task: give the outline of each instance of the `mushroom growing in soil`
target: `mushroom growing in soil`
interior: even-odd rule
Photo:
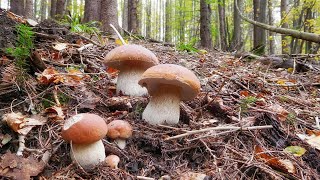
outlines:
[[[104,120],[104,119],[97,115],[88,113],[84,113],[80,114],[77,114],[66,120],[64,125],[62,129],[62,138],[65,140],[70,142],[71,146],[71,156],[72,160],[76,161],[80,166],[86,170],[92,169],[96,165],[105,160],[105,149],[101,139],[107,135],[108,129],[107,125]]]
[[[118,146],[120,149],[124,149],[126,145],[126,139],[130,138],[132,135],[133,128],[132,127],[127,121],[121,120],[113,120],[115,121],[111,121],[108,125],[108,130],[107,137],[114,140],[114,141]]]
[[[104,59],[104,64],[109,67],[117,69],[120,71],[118,76],[116,90],[117,95],[121,92],[125,95],[136,96],[140,96],[147,95],[147,90],[139,85],[138,82],[142,75],[144,71],[150,67],[158,64],[159,62],[156,56],[149,50],[141,46],[137,45],[122,45],[112,50],[108,53]]]
[[[180,107],[179,105],[181,100],[190,100],[196,97],[200,90],[200,83],[198,79],[193,72],[184,67],[178,65],[170,64],[162,64],[155,66],[151,67],[144,72],[140,81],[139,82],[140,85],[146,87],[151,97],[150,101],[142,114],[142,118],[146,120],[149,123],[154,125],[159,124],[166,124],[173,125],[179,123],[180,111]]]
[[[120,158],[116,155],[108,155],[105,160],[106,164],[110,167],[114,169],[118,169],[118,165],[120,161]]]

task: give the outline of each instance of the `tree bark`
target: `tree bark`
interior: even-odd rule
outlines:
[[[102,30],[111,34],[115,34],[114,30],[111,28],[109,24],[111,24],[116,27],[119,32],[119,26],[117,12],[117,0],[102,0],[101,3],[101,13]]]
[[[280,11],[281,9],[281,18],[283,23],[282,23],[281,27],[283,28],[287,28],[289,27],[287,21],[286,22],[286,18],[288,11],[288,0],[281,0]],[[289,52],[289,43],[287,39],[286,38],[287,36],[286,35],[282,35],[281,37],[282,43],[282,54],[288,54]]]
[[[24,12],[24,2],[21,0],[10,0],[10,11],[18,15],[21,15],[22,16]]]
[[[33,16],[33,0],[26,0],[25,3],[24,16],[28,18],[31,18],[32,20]]]
[[[83,21],[86,22],[95,21],[99,21],[100,19],[99,14],[100,16],[99,8],[101,5],[101,0],[86,0],[85,2],[84,19]]]
[[[270,31],[269,32],[269,54],[275,54],[275,47],[274,32]],[[274,19],[273,18],[273,5],[272,0],[268,0],[268,5],[269,21],[269,25],[271,25],[272,27]]]
[[[57,0],[56,11],[57,18],[62,18],[65,13],[65,2],[66,4],[65,0]]]
[[[57,0],[51,0],[50,15],[51,18],[55,18],[56,12],[56,10]]]
[[[42,22],[45,18],[46,20],[46,16],[47,4],[47,0],[41,0],[41,7],[40,8],[41,14],[40,18]]]
[[[147,8],[146,12],[147,10],[146,23],[146,37],[149,38],[151,37],[151,0],[147,0]]]
[[[242,40],[242,34],[241,23],[241,19],[237,10],[236,11],[235,1],[234,3],[234,31],[232,41],[232,47],[230,47],[234,50],[241,50],[242,48],[243,43]],[[238,4],[242,4],[242,0],[237,0],[238,2]]]
[[[170,19],[171,21],[171,2],[172,1],[168,0],[165,3],[165,42],[166,42],[170,43],[172,38],[171,37],[171,26],[170,21],[171,23]]]
[[[266,6],[267,8],[266,0],[254,0],[254,20],[262,23],[266,23]],[[257,26],[254,26],[254,48],[261,48],[262,52],[264,52],[264,49],[266,45],[266,32],[264,29]]]
[[[252,24],[260,27],[277,33],[284,34],[291,36],[295,38],[302,39],[313,42],[320,43],[320,35],[317,34],[300,31],[295,30],[286,28],[280,28],[266,24],[255,21],[248,18],[241,14],[237,4],[237,11],[238,11],[241,18],[246,21]]]
[[[132,33],[137,34],[138,30],[138,25],[137,10],[138,0],[130,0],[128,3],[128,31]]]
[[[38,0],[34,0],[34,1],[33,5],[34,3],[33,12],[33,18],[36,19],[38,8]],[[1,3],[1,2],[0,1],[0,3]]]
[[[123,7],[122,22],[122,27],[124,30],[128,30],[128,18],[129,20],[128,15],[128,7],[129,9],[128,5],[128,1],[130,0],[124,0],[123,3]]]
[[[212,43],[211,28],[210,16],[211,18],[211,11],[210,4],[207,4],[206,0],[200,0],[200,42],[201,46],[205,48],[212,49]]]
[[[228,48],[228,44],[227,39],[228,39],[227,35],[226,26],[225,7],[225,5],[224,0],[218,0],[218,4],[219,20],[219,27],[221,43],[221,50],[226,51]]]

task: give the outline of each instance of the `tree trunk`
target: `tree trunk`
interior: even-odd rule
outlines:
[[[40,8],[41,14],[40,18],[42,22],[45,18],[46,20],[46,16],[47,4],[47,0],[41,0],[41,7]]]
[[[62,18],[65,13],[65,0],[57,0],[56,12],[57,18]]]
[[[21,0],[10,0],[10,11],[18,15],[23,15],[24,9],[24,2]]]
[[[263,0],[254,0],[254,20],[262,23],[266,23],[266,15],[267,1]],[[264,29],[257,26],[254,26],[254,48],[259,48],[261,53],[263,53],[266,45],[266,32]]]
[[[239,14],[236,9],[235,2],[234,3],[234,30],[232,42],[232,50],[241,50],[242,48],[243,43],[242,40],[242,36],[241,23],[241,19],[239,15]],[[238,4],[242,4],[242,0],[237,0],[238,2]]]
[[[50,16],[51,18],[55,18],[56,12],[56,10],[57,0],[51,0]]]
[[[33,16],[33,0],[26,0],[25,3],[24,16],[28,18],[31,18],[32,20]]]
[[[138,0],[130,0],[128,3],[128,31],[133,33],[136,34],[138,29],[138,25],[137,20],[138,22],[137,15],[137,8]]]
[[[270,31],[269,32],[269,54],[275,54],[275,47],[274,32]],[[273,16],[273,7],[272,0],[268,0],[268,7],[269,21],[269,25],[271,25],[272,26],[274,21]]]
[[[122,22],[122,27],[124,30],[128,30],[128,18],[129,20],[128,11],[128,7],[129,9],[128,5],[128,1],[130,0],[124,0],[123,3],[123,7]]]
[[[185,42],[185,17],[184,19],[185,14],[183,10],[182,9],[185,9],[185,1],[183,0],[179,0],[179,6],[182,8],[180,9],[179,10],[179,18],[180,26],[179,31],[180,43],[184,44]]]
[[[117,15],[117,0],[102,0],[101,3],[101,13],[102,30],[111,34],[115,34],[114,30],[110,27],[110,23],[111,24],[116,27],[119,32],[118,16]]]
[[[171,20],[171,4],[170,0],[167,0],[165,3],[165,42],[166,42],[170,43],[172,38],[171,37],[171,22],[170,24]]]
[[[226,24],[225,9],[225,5],[223,0],[218,0],[218,4],[219,20],[219,27],[221,43],[221,50],[225,51],[228,49],[227,38],[228,40],[226,29]]]
[[[291,36],[295,38],[301,39],[313,42],[320,43],[320,37],[318,34],[305,32],[295,30],[286,28],[280,28],[266,24],[255,21],[252,20],[246,17],[242,14],[240,12],[237,4],[237,11],[238,11],[241,18],[246,21],[256,26],[258,26],[267,30],[282,34],[285,34]]]
[[[287,21],[285,19],[287,15],[288,11],[288,0],[281,0],[281,4],[280,8],[281,12],[281,18],[283,23],[282,23],[281,27],[283,28],[287,28],[289,27]],[[281,37],[282,41],[282,54],[289,54],[289,40],[288,42],[287,37],[286,35],[282,35]]]
[[[37,15],[38,7],[38,0],[34,0],[33,14],[34,17],[32,18],[36,19]],[[0,3],[1,5],[1,1]]]
[[[207,3],[206,0],[200,0],[200,42],[201,46],[205,48],[212,49],[212,45],[211,28],[211,21],[210,23],[211,11],[210,4]]]
[[[314,19],[312,9],[312,5],[308,7],[306,13],[305,18],[304,31],[307,32],[311,32],[312,27],[313,29],[313,24],[310,23],[311,20]],[[305,49],[305,53],[310,53],[312,46],[312,42],[308,41],[307,43],[306,41]]]
[[[94,21],[99,21],[100,19],[99,15],[99,10],[98,10],[101,4],[101,0],[86,0],[85,2],[84,19],[83,21],[85,22]]]
[[[151,9],[151,0],[147,0],[147,10],[145,11],[147,11],[146,15],[147,13],[146,20],[146,37],[149,38],[151,37],[151,12],[152,14]]]

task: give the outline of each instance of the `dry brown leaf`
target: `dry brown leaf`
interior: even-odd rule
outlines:
[[[80,70],[71,68],[72,69],[68,69],[68,73],[65,77],[65,81],[64,84],[67,85],[74,86],[78,86],[83,84],[82,80],[86,78],[85,74],[84,76],[83,74]]]
[[[277,104],[274,104],[270,106],[269,105],[268,110],[270,110],[272,112],[276,113],[276,116],[278,120],[283,122],[284,120],[285,122],[289,113],[288,111],[281,106]]]
[[[57,84],[64,81],[62,76],[58,75],[58,71],[57,71],[52,67],[50,67],[46,69],[40,74],[39,73],[37,78],[38,80],[41,84],[49,85],[47,84],[53,83]]]
[[[62,107],[57,106],[53,106],[45,109],[45,113],[47,114],[48,118],[50,118],[52,120],[63,120],[65,116],[64,115],[62,108]]]
[[[21,112],[17,113],[11,112],[13,113],[8,113],[3,115],[3,119],[8,125],[11,129],[20,134],[24,135],[28,134],[28,133],[34,126],[39,125],[43,125],[45,122],[45,120],[41,119],[28,118],[20,113]]]
[[[30,177],[35,176],[36,176],[40,173],[41,173],[45,165],[42,161],[38,161],[32,157],[24,158],[22,156],[18,156],[9,152],[1,156],[0,167],[0,175],[2,176],[20,180],[30,179]]]
[[[254,153],[255,151],[255,158],[256,158],[263,161],[268,165],[275,169],[281,170],[281,171],[289,173],[293,173],[293,175],[296,171],[295,168],[293,164],[290,160],[284,159],[280,159],[271,155],[266,153],[263,149],[263,148],[259,146],[255,146]]]
[[[80,108],[84,108],[95,109],[95,108],[97,104],[101,99],[100,97],[95,94],[91,91],[87,90],[84,86],[81,90],[83,95],[83,99],[80,101],[82,101],[79,106]]]
[[[313,135],[298,134],[297,135],[301,140],[305,140],[309,145],[319,150],[320,150],[320,135],[312,134]]]
[[[67,48],[68,44],[66,43],[60,43],[56,44],[54,47],[53,45],[53,49],[58,50],[56,51],[61,51]]]

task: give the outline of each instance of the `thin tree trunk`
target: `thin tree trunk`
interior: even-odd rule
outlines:
[[[137,14],[137,8],[138,0],[131,0],[130,2],[129,0],[128,7],[128,14],[129,12],[128,19],[128,31],[132,32],[132,33],[136,34],[138,30],[138,25],[137,21],[138,23]]]
[[[147,8],[146,12],[147,10],[146,16],[147,14],[146,19],[146,37],[149,38],[151,37],[151,12],[152,14],[151,9],[151,0],[147,0]]]
[[[281,18],[283,22],[281,26],[283,28],[287,28],[289,27],[288,24],[285,19],[288,12],[288,7],[287,9],[288,4],[288,0],[281,0],[281,7],[280,5],[281,11]],[[287,36],[286,35],[282,35],[281,37],[282,41],[282,54],[288,54],[289,52],[289,43],[287,39]]]
[[[26,0],[25,3],[24,16],[28,18],[31,18],[32,20],[33,16],[33,0]]]
[[[165,42],[171,42],[171,7],[172,9],[171,5],[171,2],[172,1],[168,0],[165,3]]]
[[[100,14],[99,10],[98,10],[101,5],[101,0],[86,0],[85,2],[84,19],[83,21],[85,22],[94,21],[99,21],[100,19]]]
[[[46,12],[47,8],[46,10],[47,6],[47,0],[41,0],[41,9],[40,7],[41,11],[40,9],[41,13],[41,14],[40,18],[42,22],[45,18],[46,20]]]
[[[34,4],[33,11],[34,9],[33,15],[34,17],[32,18],[36,19],[37,15],[38,7],[38,0],[34,0]],[[0,3],[1,5],[1,1]]]
[[[314,27],[312,26],[314,25],[310,24],[310,20],[314,19],[312,10],[312,6],[313,5],[309,6],[306,12],[305,22],[304,29],[305,32],[311,32],[311,29]],[[308,41],[307,43],[306,41],[305,49],[305,53],[310,53],[312,46],[312,42]]]
[[[266,15],[267,1],[263,0],[254,0],[254,20],[262,23],[266,23]],[[266,32],[264,29],[257,26],[254,26],[254,48],[259,48],[260,50],[259,52],[263,53],[266,45]]]
[[[129,9],[128,5],[128,1],[130,0],[123,0],[123,7],[122,22],[122,28],[126,30],[128,30],[128,18],[129,20],[128,15],[128,7]]]
[[[101,3],[101,13],[102,30],[111,34],[115,34],[114,30],[110,27],[110,23],[111,24],[116,27],[116,28],[119,32],[119,27],[117,11],[117,0],[102,0]]]
[[[242,36],[241,21],[241,16],[240,18],[239,14],[236,9],[235,2],[234,3],[234,28],[233,39],[231,45],[232,43],[232,49],[235,50],[241,50],[242,48],[242,44],[243,44],[242,40]],[[238,4],[242,4],[242,0],[237,0],[238,2]]]
[[[223,0],[218,0],[218,4],[219,20],[219,27],[221,43],[221,49],[224,51],[226,51],[228,47],[227,40],[228,39],[226,29],[226,23],[225,18],[226,20],[225,13],[225,5]]]
[[[51,18],[55,18],[56,12],[56,10],[57,0],[51,0],[50,15]]]
[[[23,15],[24,13],[24,1],[20,0],[10,0],[10,11],[18,15]]]
[[[57,18],[62,18],[65,13],[65,2],[66,4],[65,0],[57,0],[56,12]]]
[[[211,21],[210,23],[211,11],[210,4],[207,3],[206,0],[200,0],[200,42],[201,46],[205,48],[212,49],[212,44],[211,27]]]
[[[270,31],[268,31],[269,33],[269,54],[275,54],[275,47],[274,32]],[[269,21],[269,25],[271,25],[272,27],[274,19],[273,18],[273,7],[272,0],[268,0],[268,7]]]

